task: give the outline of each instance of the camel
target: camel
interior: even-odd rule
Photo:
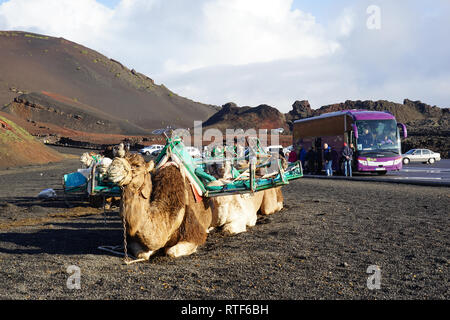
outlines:
[[[246,231],[247,227],[251,227],[256,224],[258,212],[264,215],[268,215],[280,211],[283,207],[283,196],[281,191],[281,187],[278,187],[247,194],[238,194],[214,197],[209,200],[212,208],[212,222],[209,231],[217,227],[222,227],[223,231],[232,235]],[[211,183],[213,185],[221,185],[222,181],[218,180]]]
[[[124,157],[127,151],[123,143],[121,143],[117,146],[111,147],[111,146],[106,148],[105,151],[100,154],[93,152],[86,152],[82,154],[80,158],[80,162],[82,163],[82,167],[87,168],[91,168],[96,163],[98,169],[101,174],[105,174],[109,166],[112,162],[112,158],[117,157]]]
[[[281,187],[277,187],[260,191],[253,193],[222,196],[214,197],[210,199],[213,217],[210,230],[220,226],[224,232],[231,234],[241,233],[246,231],[247,227],[251,227],[256,224],[258,212],[264,215],[268,215],[280,211],[283,207],[283,197]],[[231,162],[226,160],[221,171],[222,177],[209,183],[210,186],[222,186],[231,180]],[[257,174],[261,176],[269,173],[266,168],[258,169]],[[286,168],[287,166],[284,162],[282,167]]]
[[[120,207],[120,214],[125,223],[128,247],[133,255],[139,259],[148,260],[152,254],[162,248],[169,257],[178,257],[194,253],[206,240],[208,227],[210,226],[212,217],[211,209],[207,201],[196,202],[189,182],[185,176],[183,169],[173,162],[169,162],[160,168],[154,169],[154,161],[146,163],[143,157],[137,154],[127,154],[122,157],[115,157],[108,170],[108,175],[110,180],[122,187],[122,195]]]

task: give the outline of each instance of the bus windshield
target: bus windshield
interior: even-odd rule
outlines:
[[[400,154],[400,143],[396,120],[390,119],[392,120],[359,120],[355,122],[358,130],[357,149],[360,155],[367,155],[375,153],[380,153],[384,155],[393,154]]]

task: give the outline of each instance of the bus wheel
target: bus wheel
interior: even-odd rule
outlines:
[[[407,165],[408,163],[409,165],[410,160],[408,158],[404,158],[403,160],[403,164]]]

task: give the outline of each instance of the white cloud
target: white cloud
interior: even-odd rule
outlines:
[[[104,36],[104,32],[113,14],[112,10],[98,3],[94,0],[80,0],[76,1],[64,0],[40,0],[36,1],[24,0],[11,0],[0,5],[0,15],[2,23],[1,28],[11,30],[24,30],[47,34],[55,36],[62,36],[66,37],[70,40],[90,44],[92,40],[100,38]]]
[[[381,11],[381,30],[375,31],[366,29],[367,7],[372,1],[345,1],[330,21],[319,23],[311,13],[293,8],[293,0],[122,0],[112,9],[91,0],[11,0],[0,4],[0,29],[25,30],[56,36],[61,36],[92,48],[145,74],[180,94],[202,102],[217,104],[233,101],[241,105],[272,104],[286,113],[296,99],[308,99],[314,107],[351,99],[389,99],[400,102],[406,97],[444,106],[450,105],[450,61],[450,46],[446,40],[446,33],[450,28],[448,17],[450,10],[448,2],[439,0],[432,9],[418,1],[378,1]]]

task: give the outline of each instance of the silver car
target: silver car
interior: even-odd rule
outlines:
[[[154,145],[148,146],[141,149],[138,151],[142,154],[149,155],[157,155],[164,147],[164,145],[160,145],[156,144]]]
[[[419,162],[432,164],[436,161],[440,161],[441,159],[440,153],[436,153],[430,150],[426,149],[412,149],[402,155],[403,159],[403,164],[408,164],[411,162]]]

